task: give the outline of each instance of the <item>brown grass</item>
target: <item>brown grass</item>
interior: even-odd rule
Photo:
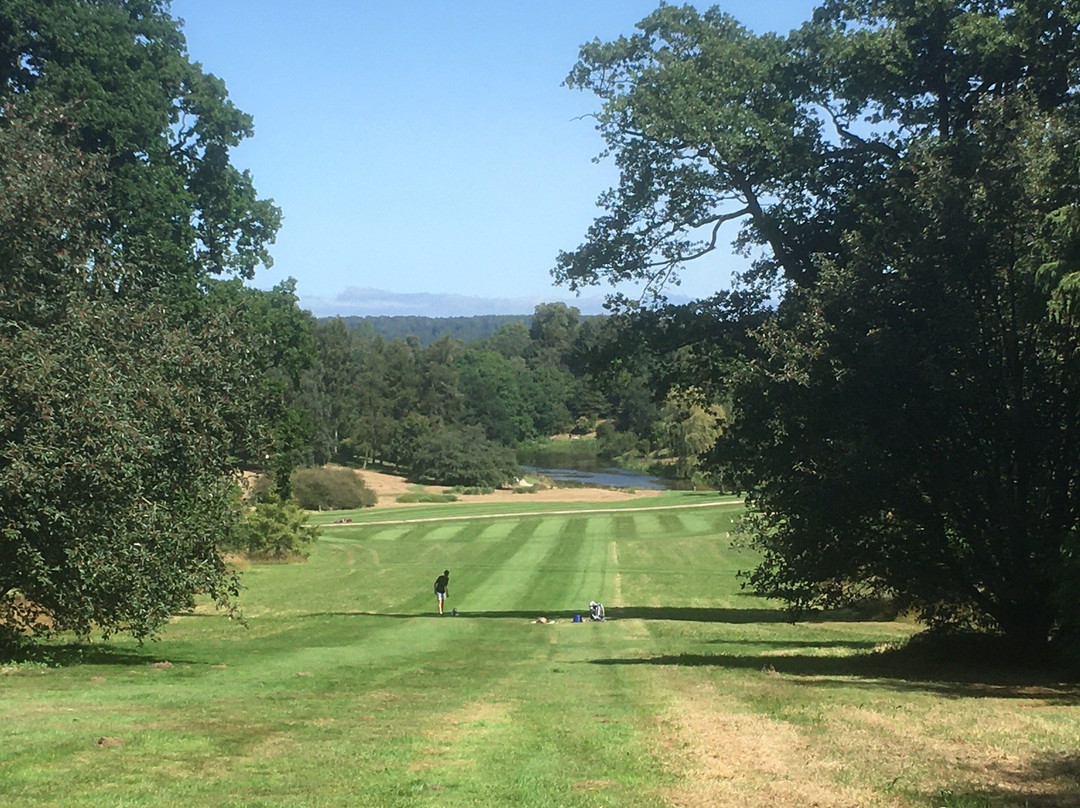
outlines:
[[[820,755],[815,744],[811,744],[797,728],[788,723],[745,712],[736,700],[718,695],[712,686],[703,686],[693,694],[681,694],[663,721],[661,731],[668,761],[681,783],[666,795],[672,804],[681,808],[703,808],[722,805],[765,806],[772,808],[866,808],[873,806],[903,806],[904,801],[884,799],[869,790],[837,782],[839,763]]]
[[[831,688],[840,683],[831,677],[794,678],[777,673],[741,683],[738,693],[722,692],[723,684],[681,682],[657,725],[660,757],[679,783],[663,794],[671,804],[686,808],[726,805],[760,808],[909,808],[943,792],[989,795],[987,805],[1035,808],[1076,808],[1080,803],[1080,760],[1065,715],[1075,707],[1050,693],[1046,698],[1031,697],[1018,712],[1016,694],[954,700],[935,698],[875,699],[858,704],[835,703],[823,708],[818,716],[794,723],[754,711],[751,701],[785,703],[816,682]]]

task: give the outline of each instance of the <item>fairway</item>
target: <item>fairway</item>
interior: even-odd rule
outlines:
[[[122,639],[86,647],[55,645],[49,661],[10,663],[0,676],[0,801],[5,806],[551,806],[689,806],[915,806],[1064,808],[1080,804],[1078,690],[1035,680],[966,681],[890,670],[867,655],[918,630],[915,625],[839,615],[795,624],[774,604],[742,592],[736,573],[753,565],[753,555],[732,549],[729,534],[742,506],[688,493],[651,499],[649,509],[520,506],[519,513],[487,514],[461,507],[383,509],[325,530],[305,564],[255,566],[245,571],[241,606],[248,626],[241,627],[204,605],[170,623],[160,641],[141,647]],[[446,567],[451,571],[449,601],[460,616],[438,616],[431,582]],[[594,599],[605,603],[607,623],[572,622]]]

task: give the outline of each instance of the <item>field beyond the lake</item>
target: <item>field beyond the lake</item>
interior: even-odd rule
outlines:
[[[741,504],[713,493],[665,492],[645,497],[565,503],[530,497],[349,512],[350,523],[325,526],[306,563],[247,566],[243,573],[243,627],[204,603],[169,623],[158,642],[47,643],[0,668],[0,802],[6,806],[293,806],[297,808],[454,806],[844,808],[1069,808],[1080,804],[1080,688],[1023,667],[974,667],[956,659],[919,660],[896,649],[921,627],[870,612],[820,615],[795,623],[781,605],[744,592],[737,572],[752,568],[756,557],[730,543]],[[439,617],[431,582],[446,568],[451,571],[447,616]],[[604,602],[609,620],[588,621],[591,600]]]

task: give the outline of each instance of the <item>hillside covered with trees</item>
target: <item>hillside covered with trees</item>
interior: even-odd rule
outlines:
[[[426,346],[416,337],[388,340],[364,328],[350,328],[345,319],[324,319],[309,324],[314,345],[309,366],[301,373],[292,404],[298,416],[296,444],[280,462],[286,467],[321,464],[331,460],[364,466],[372,463],[397,469],[417,479],[452,484],[499,485],[515,475],[515,448],[559,434],[592,435],[597,429],[596,452],[610,460],[622,454],[662,454],[674,472],[691,477],[693,452],[686,449],[686,430],[701,432],[701,410],[691,401],[658,399],[649,364],[642,355],[614,362],[607,357],[621,323],[618,319],[582,318],[574,307],[553,303],[540,305],[526,323],[511,319],[489,337],[468,343],[445,336]],[[451,458],[498,459],[468,484],[433,472]],[[592,370],[603,363],[604,373]]]
[[[389,341],[414,337],[424,348],[444,337],[467,343],[488,338],[509,323],[518,323],[528,326],[531,315],[485,315],[442,317],[399,315],[374,315],[369,316],[344,316],[340,318],[347,327],[374,336],[379,336]]]

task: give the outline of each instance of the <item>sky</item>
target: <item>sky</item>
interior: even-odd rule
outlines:
[[[301,306],[317,316],[530,314],[538,303],[563,300],[587,314],[599,312],[608,287],[587,289],[578,295],[554,284],[550,273],[559,251],[575,249],[598,214],[597,197],[618,181],[612,160],[595,161],[604,145],[588,115],[600,110],[597,96],[561,86],[585,42],[633,34],[635,24],[660,4],[656,0],[288,0],[172,0],[172,15],[183,20],[190,58],[226,82],[232,102],[254,117],[255,134],[232,152],[234,165],[251,171],[259,196],[272,198],[284,213],[271,268],[260,270],[253,285],[264,289],[294,277]],[[813,0],[719,0],[716,4],[756,32],[786,32],[810,17]],[[731,271],[743,264],[725,252],[704,265],[689,267],[673,298],[701,298],[725,286]]]

